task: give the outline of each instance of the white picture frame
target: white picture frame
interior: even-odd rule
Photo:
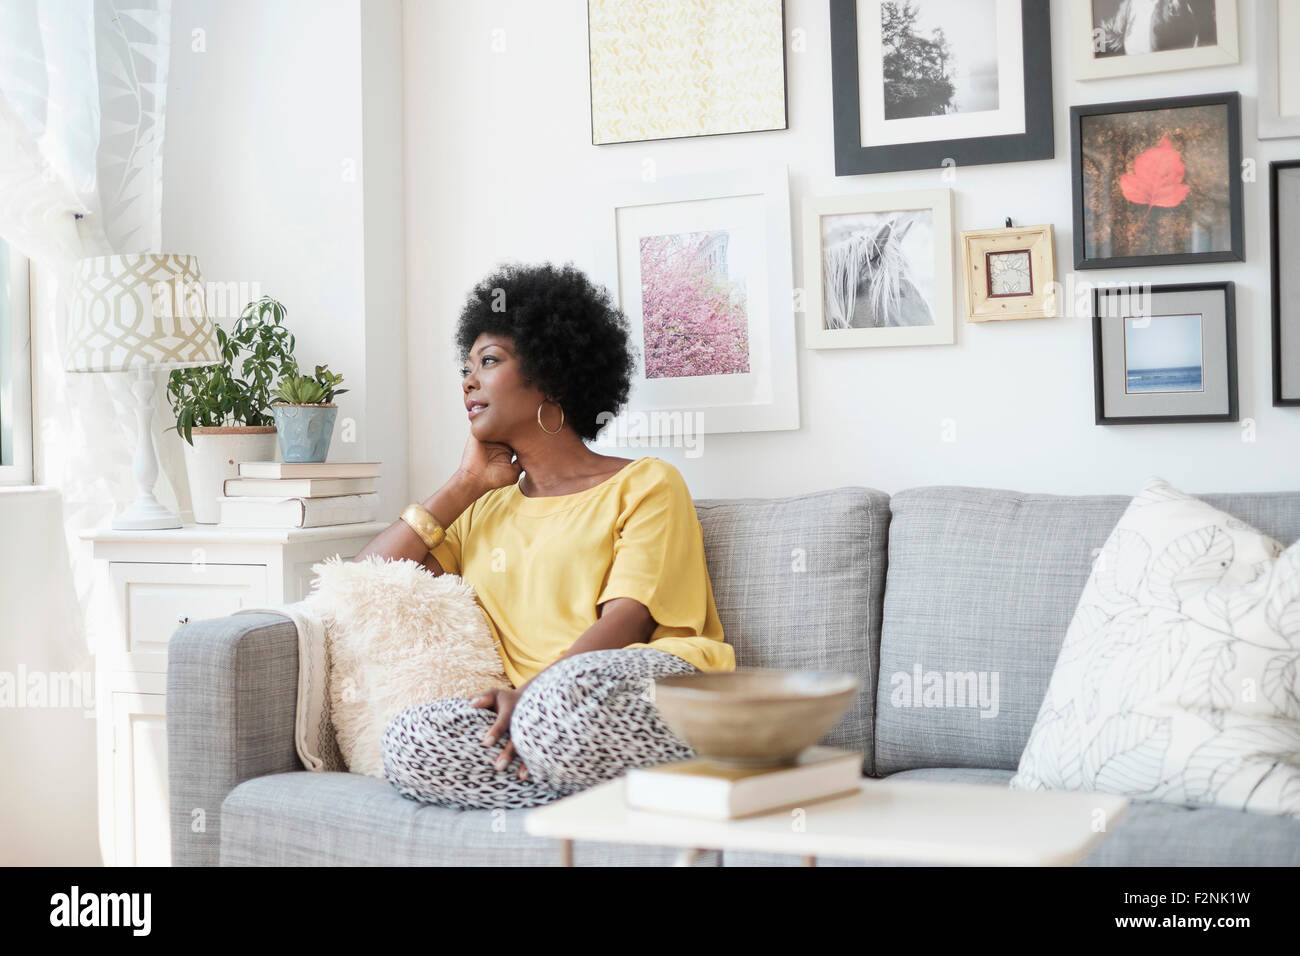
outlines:
[[[1257,139],[1300,138],[1300,61],[1292,54],[1300,40],[1300,4],[1293,0],[1256,0],[1256,14],[1259,66],[1257,126]],[[1283,50],[1293,55],[1283,55]]]
[[[1216,45],[1102,57],[1095,57],[1093,46],[1093,0],[1070,0],[1070,43],[1072,50],[1073,80],[1086,80],[1147,74],[1178,70],[1231,65],[1239,63],[1237,0],[1215,0]]]
[[[805,346],[812,349],[933,345],[950,345],[956,342],[956,311],[954,303],[953,266],[952,189],[946,188],[808,197],[804,200],[802,221],[805,322]],[[933,318],[932,324],[879,327],[835,327],[827,321],[824,236],[828,225],[822,221],[828,217],[928,212],[931,231],[929,263],[918,261],[918,265],[929,273],[931,288],[927,301]]]
[[[783,163],[658,178],[648,182],[610,183],[594,190],[595,277],[604,284],[627,318],[638,361],[627,406],[612,419],[596,441],[619,437],[671,439],[676,428],[706,433],[722,433],[798,429],[799,417],[788,169]],[[643,285],[641,277],[641,240],[650,236],[726,232],[735,266],[733,289],[744,294],[746,370],[720,374],[646,375],[654,356],[646,347]]]

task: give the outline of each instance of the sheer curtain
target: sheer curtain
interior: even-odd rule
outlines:
[[[124,373],[82,374],[63,372],[64,300],[72,263],[80,257],[160,250],[162,149],[170,40],[171,0],[0,0],[0,235],[32,260],[33,427],[35,440],[35,483],[59,488],[63,504],[64,532],[82,619],[92,622],[91,650],[95,645],[94,623],[112,620],[104,602],[110,599],[78,531],[107,524],[113,513],[136,497],[131,457],[137,440],[129,376]],[[173,419],[166,403],[164,373],[159,372],[153,435],[161,450],[176,450],[157,436]],[[169,475],[177,474],[175,461],[162,455],[158,499],[172,508],[178,505]]]

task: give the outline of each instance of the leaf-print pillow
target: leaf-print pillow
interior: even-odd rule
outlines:
[[[1096,560],[1065,638],[1046,695],[1010,786],[1015,788],[1099,791],[1187,805],[1209,805],[1300,818],[1300,541],[1288,548],[1241,521],[1152,477],[1122,515]]]

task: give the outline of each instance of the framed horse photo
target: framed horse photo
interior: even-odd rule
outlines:
[[[1051,50],[1049,4],[1043,0],[830,0],[830,18],[835,161],[836,176],[1049,159],[1054,157]]]
[[[806,198],[803,205],[803,289],[806,320],[805,343],[808,348],[866,347],[951,344],[955,343],[955,313],[953,297],[952,194],[949,188],[900,192],[839,195]]]

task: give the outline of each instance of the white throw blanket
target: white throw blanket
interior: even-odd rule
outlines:
[[[298,672],[295,726],[295,745],[302,763],[309,771],[348,771],[337,743],[335,729],[330,715],[329,670],[325,623],[316,606],[315,595],[301,601],[270,607],[241,609],[237,614],[260,613],[277,613],[289,617],[297,628]]]

